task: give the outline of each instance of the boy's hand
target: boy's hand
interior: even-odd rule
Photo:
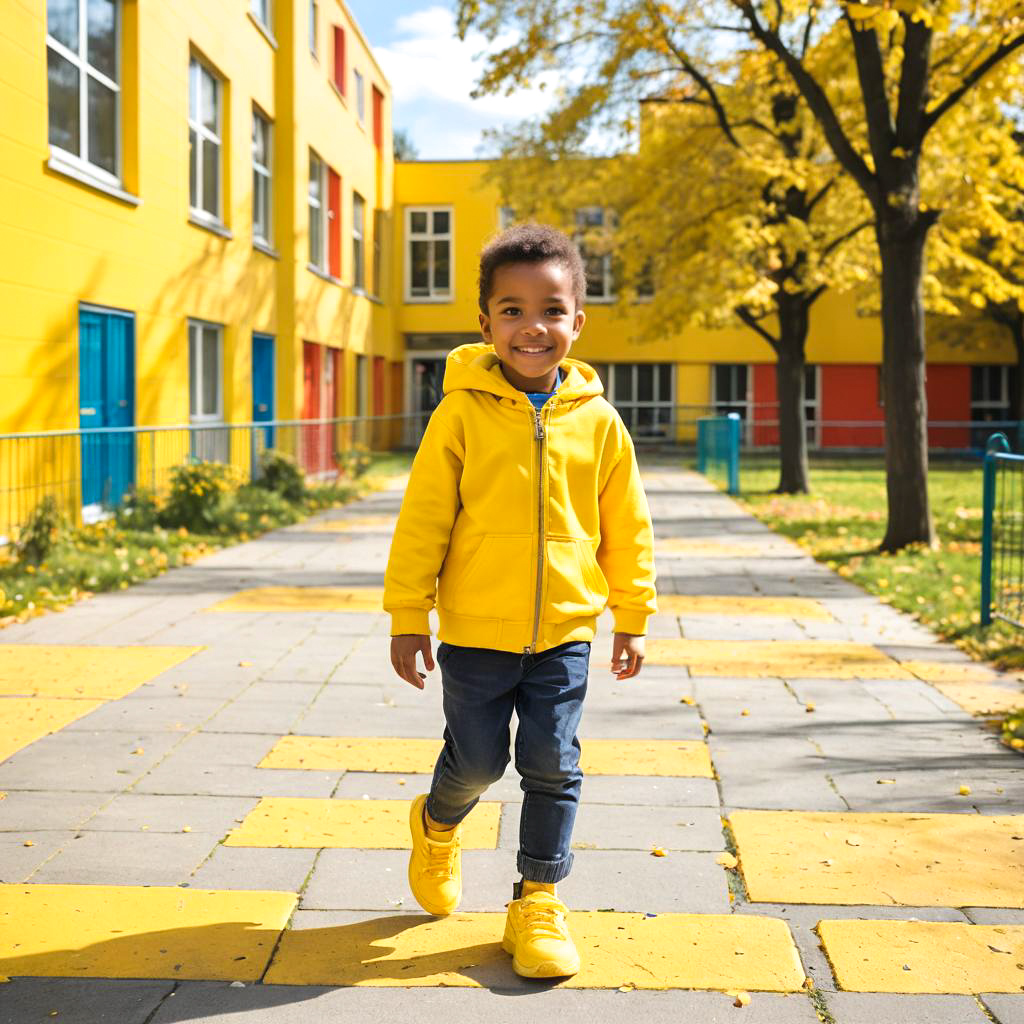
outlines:
[[[613,636],[613,646],[611,664],[611,669],[616,675],[616,679],[624,679],[636,676],[640,671],[644,657],[645,649],[645,638],[641,635],[634,635],[616,631]]]
[[[416,665],[416,653],[422,653],[425,667],[429,670],[433,670],[435,666],[431,650],[430,636],[419,634],[406,634],[391,636],[391,646],[390,650],[391,662],[397,674],[403,679],[419,689],[424,689],[425,674],[418,672]]]

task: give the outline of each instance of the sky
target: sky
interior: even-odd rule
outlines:
[[[393,125],[408,132],[420,159],[472,158],[480,155],[483,129],[511,123],[542,113],[547,103],[546,95],[535,89],[511,97],[493,96],[471,101],[469,95],[483,66],[477,56],[488,47],[481,35],[472,35],[463,43],[455,37],[453,3],[435,0],[346,0],[348,7],[367,38],[393,89]]]

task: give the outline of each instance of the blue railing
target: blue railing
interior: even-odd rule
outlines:
[[[726,478],[728,494],[739,494],[739,460],[742,422],[739,413],[730,413],[724,416],[699,417],[697,421],[697,471],[708,476],[716,472],[723,472]]]
[[[984,458],[981,589],[981,624],[987,626],[996,618],[1024,628],[1024,455],[1011,454],[1008,438],[1002,433],[994,433],[989,437]]]

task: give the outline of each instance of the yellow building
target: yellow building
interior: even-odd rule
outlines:
[[[199,423],[211,429],[191,442],[195,454],[224,454],[231,445],[221,423],[381,413],[398,408],[401,358],[391,320],[389,247],[393,171],[390,87],[358,27],[341,0],[234,0],[228,3],[48,0],[0,0],[0,309],[0,433]],[[35,445],[36,458],[67,463],[82,489],[67,501],[88,506],[109,498],[98,476],[113,474],[115,490],[147,480],[147,468],[182,455],[154,443],[148,452],[136,450],[93,452],[66,444]],[[11,487],[12,455],[0,488]]]

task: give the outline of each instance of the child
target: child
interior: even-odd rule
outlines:
[[[584,325],[585,270],[571,239],[549,226],[526,223],[503,232],[480,254],[479,325],[485,342],[458,346],[447,357],[442,400],[431,416],[412,466],[386,569],[383,606],[392,616],[391,662],[400,678],[422,689],[416,654],[433,670],[428,613],[436,602],[440,626],[437,659],[442,675],[445,743],[435,768],[430,792],[412,801],[409,887],[424,910],[441,917],[455,910],[461,897],[460,824],[489,785],[502,777],[509,760],[511,712],[518,714],[515,757],[523,791],[517,868],[523,878],[514,885],[502,943],[518,974],[530,977],[568,976],[579,971],[579,960],[555,886],[572,868],[571,837],[582,779],[577,735],[597,617],[608,604],[615,617],[611,670],[619,680],[634,677],[642,665],[647,619],[657,609],[651,520],[630,437],[591,366],[566,356]]]

